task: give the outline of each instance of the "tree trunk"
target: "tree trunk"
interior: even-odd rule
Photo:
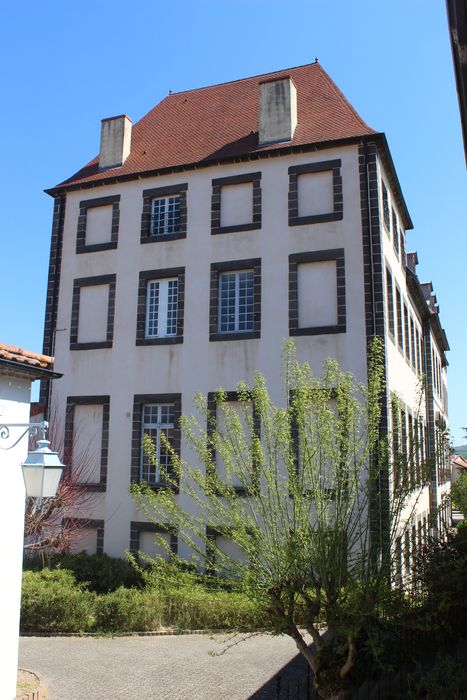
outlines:
[[[340,678],[338,674],[334,679],[330,677],[325,673],[315,678],[315,687],[318,693],[326,700],[351,700],[353,694],[351,685],[349,684],[347,680]]]

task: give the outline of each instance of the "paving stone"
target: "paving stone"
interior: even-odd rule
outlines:
[[[148,698],[155,700],[246,700],[250,697],[272,699],[271,688],[263,688],[272,677],[297,656],[296,647],[290,638],[265,635],[234,637],[227,635],[192,635],[188,636],[98,638],[28,637],[21,638],[19,665],[33,670],[41,675],[49,689],[48,700],[141,700]]]

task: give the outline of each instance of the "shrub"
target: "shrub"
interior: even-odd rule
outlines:
[[[239,593],[230,593],[222,591],[206,591],[199,587],[194,587],[190,589],[174,590],[163,593],[163,612],[162,621],[165,626],[172,626],[183,629],[236,629],[253,630],[269,626],[266,617],[259,613],[255,605],[245,596]]]
[[[467,682],[467,670],[463,663],[450,657],[444,656],[437,659],[433,668],[423,673],[415,675],[410,682],[410,691],[408,695],[408,700],[465,700],[466,696]]]
[[[40,573],[31,571],[23,573],[23,582],[21,612],[21,631],[40,631],[57,632],[82,631],[89,628],[92,623],[92,617],[94,602],[94,595],[77,584],[72,573],[68,571],[43,569]]]
[[[415,576],[421,587],[422,603],[416,617],[416,622],[419,626],[433,634],[438,634],[441,640],[445,641],[450,638],[457,638],[465,634],[465,622],[467,611],[467,528],[461,528],[454,534],[450,534],[444,543],[431,542],[425,549],[415,564]]]
[[[60,568],[69,570],[74,573],[76,581],[87,584],[88,589],[97,593],[101,594],[113,591],[120,587],[142,587],[142,581],[141,575],[128,561],[118,558],[113,558],[105,554],[98,555],[96,554],[90,555],[85,552],[81,553],[55,556],[50,559],[49,568],[54,569]],[[25,560],[25,568],[33,570],[39,570],[43,568],[43,561],[39,558]]]
[[[159,597],[150,591],[140,591],[136,589],[127,589],[122,587],[114,591],[96,598],[95,609],[95,626],[97,630],[104,632],[125,632],[154,630],[160,627],[161,613],[161,602]]]

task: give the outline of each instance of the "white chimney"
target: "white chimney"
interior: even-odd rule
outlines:
[[[103,119],[101,120],[101,133],[99,163],[99,168],[109,168],[121,166],[123,164],[130,153],[131,143],[131,133],[132,123],[128,116],[124,115]]]
[[[288,77],[260,83],[260,112],[259,135],[259,145],[292,140],[297,122],[297,93],[293,81]]]

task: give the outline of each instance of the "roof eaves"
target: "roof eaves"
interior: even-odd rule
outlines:
[[[323,149],[327,149],[342,145],[343,146],[361,143],[363,139],[374,139],[382,134],[376,134],[354,136],[341,139],[286,146],[279,148],[265,148],[260,151],[251,151],[244,154],[239,154],[232,156],[218,157],[190,163],[176,165],[163,168],[116,175],[98,180],[75,182],[69,184],[63,183],[52,188],[44,189],[45,193],[53,197],[65,192],[87,189],[146,178],[168,175],[172,173],[188,171],[230,163],[252,161],[283,156],[292,153],[308,152]]]
[[[20,362],[5,359],[0,357],[0,368],[4,369],[13,374],[27,375],[34,379],[57,379],[62,377],[63,373],[58,373],[53,370]]]
[[[385,134],[383,132],[370,136],[365,137],[366,141],[376,140],[379,147],[379,152],[389,178],[392,190],[393,191],[404,221],[405,229],[410,230],[414,228],[402,190],[396,171]]]

